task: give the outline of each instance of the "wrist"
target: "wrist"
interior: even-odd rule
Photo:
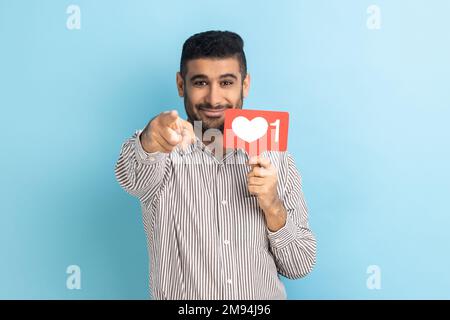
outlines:
[[[145,152],[150,153],[155,152],[153,151],[151,146],[149,136],[148,138],[148,133],[147,128],[143,130],[139,136],[140,143],[142,147]]]
[[[267,227],[271,232],[275,232],[285,226],[287,217],[287,213],[281,200],[277,199],[274,204],[264,211]]]

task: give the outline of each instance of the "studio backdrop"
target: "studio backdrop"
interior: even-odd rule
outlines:
[[[1,136],[0,177],[0,299],[148,299],[148,258],[140,204],[120,188],[114,176],[114,168],[122,143],[157,114],[175,108],[185,117],[184,106],[176,91],[175,76],[179,68],[182,44],[192,34],[208,30],[229,30],[239,33],[244,40],[251,82],[250,94],[243,104],[248,109],[288,111],[290,115],[288,149],[294,156],[302,177],[303,189],[309,212],[310,225],[317,239],[317,262],[313,271],[302,280],[283,279],[289,299],[339,299],[450,298],[450,169],[450,86],[449,0],[311,1],[302,0],[266,1],[174,1],[0,0],[0,124]]]

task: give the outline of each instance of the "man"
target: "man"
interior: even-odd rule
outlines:
[[[150,288],[154,299],[286,299],[286,292],[278,274],[293,279],[303,277],[311,271],[315,262],[316,241],[308,226],[307,210],[301,187],[301,179],[291,155],[286,152],[267,151],[258,157],[249,158],[244,150],[223,150],[221,134],[224,123],[224,111],[229,108],[242,108],[244,99],[249,91],[250,82],[241,36],[231,32],[209,31],[193,35],[183,45],[180,69],[176,77],[179,96],[183,97],[188,120],[181,119],[176,111],[164,112],[152,119],[146,127],[124,143],[115,170],[117,180],[126,191],[140,200],[150,259]],[[195,136],[193,125],[199,125],[199,133]],[[224,158],[216,157],[224,151]]]

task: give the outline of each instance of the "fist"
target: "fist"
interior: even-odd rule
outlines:
[[[195,141],[195,136],[192,125],[187,121],[180,118],[176,110],[167,111],[160,114],[149,122],[141,135],[141,143],[145,151],[150,153],[156,152],[171,153],[179,144],[183,149]]]
[[[257,196],[258,203],[263,211],[268,211],[271,207],[277,203],[278,199],[277,187],[278,181],[277,170],[271,163],[269,159],[258,156],[250,157],[248,164],[252,166],[252,170],[247,174],[248,188],[249,193]]]

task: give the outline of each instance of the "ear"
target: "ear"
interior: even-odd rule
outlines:
[[[247,74],[243,82],[243,95],[245,99],[248,95],[250,87],[250,76],[251,75]]]
[[[182,77],[180,72],[177,72],[176,77],[176,82],[179,96],[182,97],[184,97],[184,82],[183,77]]]

